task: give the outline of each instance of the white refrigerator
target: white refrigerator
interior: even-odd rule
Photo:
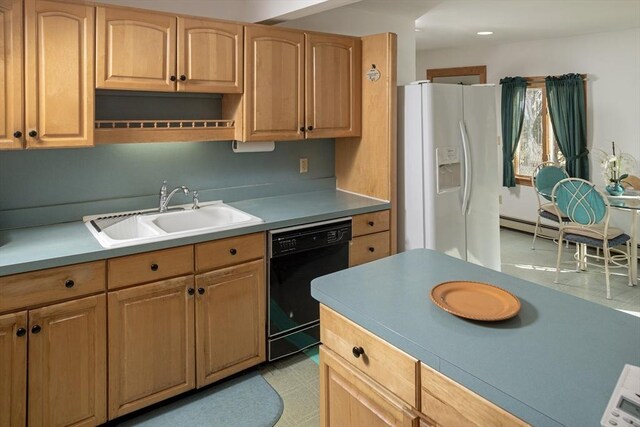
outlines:
[[[420,82],[398,88],[398,131],[398,200],[399,212],[398,231],[400,251],[418,248],[431,248],[470,262],[500,271],[499,199],[501,167],[499,168],[496,111],[496,88],[492,85],[475,85],[471,86]]]

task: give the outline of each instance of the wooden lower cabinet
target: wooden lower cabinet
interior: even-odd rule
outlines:
[[[389,393],[366,376],[347,364],[340,357],[324,346],[320,346],[320,427],[359,427],[363,426],[374,427],[382,426],[419,427],[419,418],[397,398]]]
[[[109,321],[109,418],[112,419],[191,389],[195,388],[194,325],[194,277],[190,275],[138,286],[109,293]]]
[[[103,294],[53,305],[29,311],[28,396],[28,426],[92,426],[106,421],[106,298]]]
[[[237,372],[265,361],[265,315],[266,295],[264,273],[264,259],[254,261],[214,271],[196,276],[196,285],[198,293],[196,300],[196,328],[197,386],[201,387]]]
[[[26,414],[26,392],[27,370],[27,311],[0,316],[0,427],[25,426]]]

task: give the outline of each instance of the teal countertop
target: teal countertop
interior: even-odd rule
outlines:
[[[319,301],[390,343],[499,406],[535,426],[598,426],[603,413],[625,363],[640,366],[640,318],[426,249],[417,249],[312,280],[312,295]],[[515,318],[499,322],[481,322],[465,320],[443,311],[431,302],[429,295],[433,285],[452,280],[466,280],[490,283],[507,290],[520,298],[521,310]]]
[[[0,276],[53,267],[97,260],[196,243],[244,234],[268,230],[381,210],[390,208],[390,203],[336,190],[319,191],[255,199],[229,203],[232,206],[263,219],[264,223],[252,226],[176,239],[115,249],[104,249],[81,221],[45,226],[0,231]]]

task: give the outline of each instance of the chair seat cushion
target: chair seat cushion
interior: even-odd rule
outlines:
[[[601,247],[604,239],[604,225],[600,224],[582,227],[576,226],[566,226],[564,229],[565,239],[571,241],[582,243],[590,243],[587,241],[582,241],[586,239],[592,242],[599,242],[599,244],[593,244]],[[607,237],[609,247],[624,243],[631,238],[623,232],[625,231],[615,227],[608,227],[606,239]]]
[[[553,203],[549,203],[541,206],[538,213],[542,217],[546,219],[558,222],[558,219],[555,208]],[[567,217],[562,215],[562,222],[568,222],[571,220]]]
[[[563,237],[565,240],[577,243],[582,243],[594,247],[603,247],[603,240],[582,235],[576,234],[565,234]],[[630,240],[630,236],[624,233],[619,235],[612,239],[608,239],[608,247],[614,247],[623,244]]]

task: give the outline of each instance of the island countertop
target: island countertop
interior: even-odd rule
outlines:
[[[312,280],[312,294],[318,301],[450,378],[534,426],[597,426],[625,363],[640,366],[640,318],[426,249],[417,249]],[[429,294],[434,285],[450,280],[463,280],[489,283],[507,290],[519,298],[522,307],[516,317],[502,322],[481,322],[465,320],[445,312],[432,303]]]

